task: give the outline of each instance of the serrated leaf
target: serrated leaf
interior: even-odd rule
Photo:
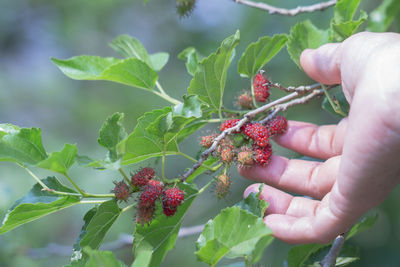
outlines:
[[[362,0],[338,0],[334,8],[334,13],[333,22],[335,23],[346,22],[352,20],[357,9],[361,1]]]
[[[308,244],[304,245],[300,245],[292,247],[289,251],[287,260],[288,264],[289,267],[299,267],[304,266],[304,264],[311,255],[321,249],[325,247],[328,247],[330,245],[311,244]]]
[[[370,13],[367,27],[366,31],[377,32],[385,32],[389,28],[392,23],[394,18],[398,17],[400,14],[400,0],[384,0],[377,8]]]
[[[86,232],[81,239],[79,243],[79,247],[85,247],[87,246],[91,248],[95,249],[99,248],[107,232],[118,217],[121,213],[121,209],[117,206],[116,200],[110,200],[101,204],[98,208],[96,212],[90,220],[88,224],[85,228]]]
[[[356,33],[360,26],[367,20],[368,16],[364,11],[360,11],[360,16],[358,20],[352,20],[344,22],[335,23],[335,22],[331,23],[331,27],[335,34],[335,40],[338,41],[342,41],[346,39],[355,33]]]
[[[164,52],[161,52],[157,53],[150,55],[150,59],[153,70],[154,70],[157,72],[161,70],[167,63],[169,59],[169,54]]]
[[[196,252],[198,259],[214,267],[224,256],[229,258],[248,257],[251,263],[255,263],[260,257],[260,246],[262,246],[261,252],[272,240],[272,232],[264,223],[262,219],[238,207],[231,207],[224,210],[212,220],[207,223],[202,233],[198,239],[196,244],[198,249]]]
[[[338,91],[340,92],[336,92],[330,95],[334,98],[334,101],[340,106],[341,110],[348,114],[350,107],[350,106],[345,97],[342,90]],[[339,114],[335,112],[332,106],[329,102],[329,101],[325,96],[325,98],[322,103],[322,108],[327,111],[336,116],[342,117],[344,117]]]
[[[257,42],[251,43],[247,48],[240,59],[238,65],[238,73],[244,76],[248,77],[252,77],[266,64],[284,47],[287,41],[287,34],[280,34],[278,35],[274,35],[273,37],[267,36],[259,38]]]
[[[331,41],[329,31],[327,30],[321,30],[314,26],[309,20],[305,20],[307,21],[300,22],[291,28],[290,34],[288,38],[287,47],[288,52],[291,58],[296,64],[300,69],[300,56],[303,50],[309,48],[314,49],[319,47]]]
[[[0,234],[5,233],[21,225],[32,221],[44,216],[79,203],[81,197],[77,196],[64,196],[56,195],[47,191],[42,191],[41,185],[35,184],[31,190],[22,198],[16,201],[12,207],[7,212],[0,228]],[[72,193],[77,193],[73,190],[63,185],[54,177],[49,177],[41,181],[50,188],[57,191]]]
[[[83,55],[64,60],[52,58],[52,62],[67,76],[73,79],[80,80],[102,80],[111,81],[147,90],[152,90],[158,78],[158,74],[145,63],[139,59],[135,58],[120,59],[112,58],[104,58],[96,56],[89,56]]]
[[[200,68],[199,63],[200,65],[200,62],[203,58],[194,47],[189,47],[184,50],[178,55],[178,58],[185,61],[186,68],[189,74],[193,76]]]
[[[239,30],[235,34],[224,40],[217,51],[201,61],[198,72],[196,71],[188,89],[188,93],[194,95],[198,95],[200,100],[208,104],[213,108],[217,110],[220,110],[222,106],[222,100],[226,81],[227,71],[232,61],[233,52],[240,39]]]
[[[49,157],[38,163],[36,166],[42,168],[46,169],[62,174],[66,175],[69,168],[74,164],[76,155],[77,155],[77,149],[76,145],[66,144],[65,144],[63,148],[60,152],[54,152],[49,155]]]
[[[109,153],[108,154],[108,159],[112,162],[114,162],[122,156],[118,154],[116,148],[117,144],[127,137],[127,134],[121,122],[125,114],[119,113],[114,113],[112,116],[108,117],[105,123],[103,124],[99,133],[98,143],[104,147],[108,149]]]
[[[236,206],[253,214],[258,217],[263,218],[265,214],[265,212],[268,207],[268,203],[260,198],[260,195],[262,191],[262,187],[261,185],[259,191],[257,194],[253,193],[251,193],[244,199],[235,205]]]
[[[7,161],[16,162],[20,164],[29,164],[34,165],[43,160],[47,158],[46,150],[43,147],[41,137],[41,130],[37,128],[20,128],[14,125],[8,124],[0,124],[0,161]]]
[[[123,56],[128,58],[131,57],[139,59],[144,62],[150,67],[152,67],[152,63],[150,59],[150,57],[147,51],[140,41],[139,41],[135,38],[128,35],[120,35],[116,38],[109,44],[112,48]]]
[[[159,266],[168,251],[174,247],[182,221],[184,215],[198,194],[198,190],[194,185],[184,184],[180,184],[179,188],[185,191],[185,200],[178,209],[174,216],[168,217],[161,213],[154,218],[149,225],[137,225],[135,230],[134,237],[133,251],[135,256],[135,260],[132,265],[132,267],[148,267]]]

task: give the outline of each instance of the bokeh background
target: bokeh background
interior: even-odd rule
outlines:
[[[101,159],[106,151],[97,144],[98,131],[106,117],[118,111],[125,113],[125,126],[130,133],[143,112],[162,107],[169,104],[144,91],[108,82],[73,81],[67,78],[51,63],[50,57],[64,58],[84,54],[106,56],[118,56],[107,44],[120,34],[129,34],[140,40],[150,53],[163,51],[170,53],[170,61],[160,74],[160,80],[165,90],[178,99],[185,93],[190,80],[183,62],[177,59],[178,53],[188,46],[195,46],[205,56],[215,50],[223,39],[240,29],[241,41],[237,49],[237,55],[241,55],[247,45],[262,36],[288,32],[295,23],[309,18],[320,28],[328,27],[333,10],[291,17],[271,16],[262,11],[238,5],[230,0],[198,0],[197,8],[190,17],[180,19],[176,13],[173,0],[150,0],[145,6],[141,0],[71,0],[65,1],[43,0],[0,0],[0,123],[10,123],[23,127],[41,127],[44,146],[48,152],[59,151],[65,143],[78,144],[78,153]],[[69,262],[69,257],[83,222],[81,218],[90,207],[89,205],[70,208],[45,217],[0,236],[0,266],[61,266]],[[350,242],[361,247],[361,260],[351,266],[399,266],[400,214],[398,207],[400,193],[398,187],[384,203],[372,212],[379,213],[379,219],[372,229],[357,236]],[[243,191],[250,182],[240,178],[234,168],[230,171],[233,183],[231,192],[225,200],[217,201],[212,189],[198,198],[186,216],[183,225],[191,226],[205,223],[219,213],[220,209],[241,200]],[[10,163],[0,162],[0,214],[2,218],[12,203],[29,191],[34,182],[24,170]],[[292,62],[284,50],[265,67],[269,77],[286,85],[299,85],[313,83]],[[74,166],[71,171],[72,178],[86,190],[100,193],[108,192],[112,187],[112,181],[120,178],[117,172],[109,171],[95,171]],[[207,266],[197,260],[194,254],[196,235],[179,239],[174,250],[167,255],[162,266]],[[288,118],[324,124],[338,122],[337,118],[320,109],[320,100],[314,100],[306,106],[296,107],[286,113]],[[248,86],[248,81],[239,77],[236,71],[237,56],[229,72],[224,103],[228,107],[234,108],[235,97]],[[284,258],[290,246],[279,241],[275,241],[267,250],[260,264],[264,266],[284,266]],[[106,237],[105,243],[115,241],[121,233],[132,233],[134,212],[130,211],[121,216]],[[196,157],[199,137],[216,129],[215,124],[196,133],[183,143],[182,150]],[[167,176],[174,177],[192,164],[188,161],[173,157],[168,159]],[[287,7],[314,3],[317,1],[269,0],[269,4]],[[129,264],[132,260],[131,246],[116,251],[118,257]],[[146,165],[159,166],[158,161],[150,160],[135,166],[128,166],[127,171]],[[364,1],[362,8],[368,11],[377,6],[379,1]],[[275,152],[290,157],[299,157],[294,153],[275,146]],[[54,174],[34,168],[35,173],[41,177]],[[198,179],[200,184],[206,182],[210,177],[204,176]],[[277,98],[283,94],[273,91],[272,97]],[[400,29],[395,25],[392,30]]]

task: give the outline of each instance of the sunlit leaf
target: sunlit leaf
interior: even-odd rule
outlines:
[[[65,144],[63,148],[60,152],[54,152],[49,155],[49,157],[38,163],[37,166],[46,169],[59,173],[66,175],[68,170],[74,163],[77,152],[77,148],[76,145],[66,144]]]
[[[194,47],[189,47],[184,50],[178,55],[178,58],[184,60],[185,62],[186,68],[189,74],[193,76],[200,68],[200,62],[203,58]]]
[[[164,52],[161,52],[157,53],[150,55],[150,59],[151,63],[153,69],[158,72],[159,71],[166,65],[169,59],[169,54]]]

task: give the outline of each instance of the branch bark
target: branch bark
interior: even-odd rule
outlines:
[[[339,255],[341,249],[345,241],[347,233],[346,233],[338,236],[334,241],[328,253],[320,263],[320,266],[323,267],[334,267],[336,264],[336,260]]]
[[[247,0],[233,0],[236,2],[234,3],[242,4],[248,6],[266,11],[270,14],[276,14],[288,16],[295,16],[302,13],[310,13],[324,10],[336,4],[337,0],[332,0],[325,2],[317,3],[312,5],[306,6],[299,6],[295,8],[291,9],[289,9],[281,8],[269,5],[265,3],[249,1]]]

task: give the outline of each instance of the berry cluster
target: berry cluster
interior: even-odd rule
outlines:
[[[179,205],[181,205],[184,200],[184,191],[176,187],[168,188],[160,181],[155,179],[155,172],[153,168],[149,167],[145,167],[133,174],[131,172],[131,177],[130,186],[123,181],[118,182],[114,182],[115,186],[112,191],[114,194],[116,199],[122,201],[127,201],[134,191],[140,193],[138,200],[136,222],[140,224],[148,223],[153,219],[156,209],[157,200],[162,199],[162,205],[163,211],[166,216],[173,216],[176,212]]]

